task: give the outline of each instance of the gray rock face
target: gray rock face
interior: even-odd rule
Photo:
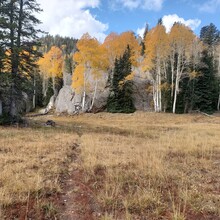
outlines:
[[[76,110],[76,107],[79,106],[81,107],[82,103],[82,95],[78,94],[75,93],[71,86],[64,86],[60,91],[56,100],[55,106],[56,108],[56,112],[59,113],[63,113],[65,112],[69,114],[73,114]],[[94,101],[94,103],[93,107],[91,106],[93,97],[91,96],[94,94],[86,95],[85,106],[85,111],[91,110],[92,112],[93,110],[95,111],[98,109],[102,109],[107,104],[107,100],[109,92],[109,90],[107,89],[101,92],[97,92],[97,95]]]
[[[150,104],[152,100],[152,96],[147,92],[147,86],[149,85],[149,81],[147,80],[141,80],[137,78],[134,79],[133,92],[133,97],[135,108],[138,110],[147,111],[151,110],[151,108]]]
[[[137,110],[148,111],[152,111],[152,107],[151,104],[152,100],[152,96],[151,94],[147,89],[151,84],[151,80],[152,80],[149,73],[144,73],[143,75],[142,68],[141,66],[136,68],[133,68],[133,70],[135,74],[133,81],[134,84],[133,89],[133,98],[135,107]],[[143,58],[139,58],[141,59],[139,61],[141,62]]]
[[[63,85],[66,86],[71,86],[72,82],[72,75],[68,73],[64,72],[63,75]]]
[[[101,109],[107,105],[107,100],[109,95],[109,91],[110,92],[108,88],[103,89],[102,91],[98,91],[98,92],[94,101],[94,104],[91,110],[97,111],[95,110]],[[92,100],[92,97],[91,98]]]
[[[79,95],[75,94],[75,93],[71,87],[66,85],[60,90],[56,100],[55,106],[56,108],[56,112],[61,113],[68,112],[66,113],[71,114],[75,112],[75,106],[81,104],[81,95]]]

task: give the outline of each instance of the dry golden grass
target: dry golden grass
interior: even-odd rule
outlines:
[[[93,181],[93,187],[97,194],[97,199],[103,210],[103,219],[173,219],[177,220],[186,219],[204,219],[208,216],[211,219],[220,219],[220,177],[219,173],[220,163],[220,118],[216,117],[210,118],[199,115],[180,115],[145,113],[136,113],[131,115],[111,114],[87,115],[74,119],[82,133],[81,142],[82,151],[81,156],[83,161],[82,165],[87,172],[85,179],[88,182]]]
[[[27,203],[31,197],[37,200],[45,196],[45,194],[49,195],[60,191],[60,185],[58,179],[61,173],[66,169],[64,165],[68,162],[68,157],[71,151],[71,147],[77,139],[77,135],[56,129],[42,127],[36,128],[10,128],[0,127],[0,173],[1,171],[0,180],[0,203],[3,210],[9,206],[21,203]],[[40,207],[43,204],[39,204]]]
[[[1,170],[0,183],[0,203],[5,206],[15,202],[26,201],[30,193],[51,190],[59,191],[58,177],[64,168],[64,164],[71,150],[71,146],[80,136],[81,156],[81,167],[85,170],[84,182],[91,185],[102,211],[101,218],[106,220],[119,219],[170,219],[174,220],[193,219],[220,219],[220,177],[219,173],[220,163],[220,117],[211,118],[200,115],[181,115],[146,113],[138,112],[130,115],[102,113],[98,114],[88,114],[72,117],[57,117],[32,119],[31,124],[34,128],[19,129],[13,128],[0,128],[0,166]],[[42,128],[41,123],[47,119],[54,119],[59,126],[53,128]]]

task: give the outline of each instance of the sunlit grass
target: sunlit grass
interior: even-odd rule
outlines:
[[[58,179],[61,173],[68,169],[67,162],[73,143],[79,142],[81,151],[79,167],[84,170],[84,182],[92,187],[96,201],[102,209],[101,219],[137,219],[141,217],[148,219],[206,219],[201,216],[210,216],[216,219],[220,214],[220,177],[219,173],[220,163],[220,117],[211,118],[199,115],[181,115],[146,113],[139,112],[127,115],[102,113],[98,114],[88,114],[71,117],[56,116],[49,116],[30,119],[30,128],[19,129],[15,128],[0,128],[0,166],[1,170],[0,181],[0,201],[3,208],[17,202],[26,202],[29,194],[47,193],[61,190]],[[57,125],[55,128],[44,128],[43,123],[48,119],[54,119]]]

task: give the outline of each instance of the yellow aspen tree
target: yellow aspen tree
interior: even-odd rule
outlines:
[[[37,64],[39,67],[40,72],[42,79],[42,92],[44,97],[46,97],[47,92],[48,88],[48,81],[49,77],[48,70],[50,69],[50,65],[49,58],[47,53],[45,53],[43,57],[38,60]]]
[[[56,88],[56,85],[55,80],[57,76],[58,78],[62,77],[62,71],[63,61],[62,50],[55,46],[53,46],[43,57],[39,59],[38,63],[40,71],[43,77],[43,79],[52,78],[53,88],[55,98],[58,94],[58,92]],[[46,89],[45,90],[46,92]]]
[[[109,73],[108,71],[109,77],[109,81],[111,81],[113,76],[113,71],[116,57],[117,58],[118,58],[122,57],[128,46],[130,46],[129,47],[131,51],[131,55],[130,59],[132,66],[132,73],[125,79],[129,79],[129,80],[133,79],[134,75],[134,67],[138,67],[139,64],[138,61],[140,57],[141,53],[141,45],[139,45],[138,41],[135,36],[133,32],[129,31],[125,32],[124,32],[119,35],[115,33],[110,33],[106,38],[103,44],[103,47],[106,48],[106,51],[109,63]]]
[[[153,94],[154,106],[155,112],[159,112],[162,111],[162,93],[161,91],[163,87],[162,86],[162,78],[166,78],[166,64],[169,52],[168,35],[167,37],[166,31],[164,26],[160,24],[158,24],[155,28],[151,29],[147,34],[144,41],[145,45],[145,55],[143,63],[145,72],[146,71],[150,71],[151,74],[152,72],[153,84]]]
[[[95,89],[93,97],[92,106],[96,95],[98,80],[100,78],[102,71],[107,70],[108,66],[109,66],[106,54],[106,49],[100,44],[96,38],[92,38],[88,33],[83,35],[81,39],[77,42],[77,46],[78,52],[75,53],[73,57],[75,64],[76,62],[76,67],[74,71],[72,81],[72,85],[76,92],[78,93],[82,93],[82,110],[85,111],[85,106],[86,92],[90,86],[89,80],[89,77],[92,77],[96,82]]]
[[[108,58],[109,60],[110,68],[112,69],[114,66],[115,59],[121,57],[124,53],[128,45],[129,45],[130,48],[132,52],[131,61],[133,66],[138,66],[137,61],[140,55],[141,51],[141,47],[138,42],[133,32],[129,31],[128,32],[124,32],[119,35],[116,33],[110,33],[106,38],[103,44],[103,45],[106,49]]]
[[[50,64],[49,75],[52,79],[53,89],[55,98],[56,96],[57,98],[58,92],[56,88],[56,77],[60,78],[61,76],[62,78],[62,71],[63,61],[62,50],[55,46],[53,46],[48,53]]]
[[[192,54],[192,50],[191,49],[193,44],[196,37],[193,33],[190,28],[189,28],[183,24],[179,23],[175,23],[171,29],[169,36],[170,49],[171,53],[170,57],[171,59],[172,82],[173,101],[173,108],[172,110],[175,114],[176,110],[177,97],[180,90],[179,86],[183,76],[189,74],[189,72],[187,72],[187,67],[191,61]]]

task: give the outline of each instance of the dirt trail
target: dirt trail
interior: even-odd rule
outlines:
[[[75,164],[80,164],[80,144],[73,144],[73,150],[72,161],[70,165],[68,174],[62,177],[61,185],[62,189],[62,193],[60,199],[60,204],[59,204],[61,212],[59,216],[59,220],[93,220],[98,219],[100,214],[98,206],[96,205],[94,197],[92,191],[89,186],[84,183],[84,173],[82,169]],[[79,135],[80,140],[81,135]]]

